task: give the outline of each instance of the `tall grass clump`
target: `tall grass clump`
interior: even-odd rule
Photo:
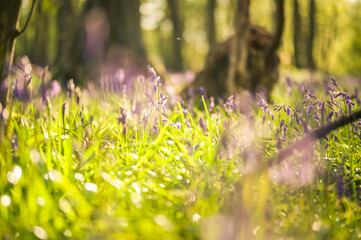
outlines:
[[[276,159],[279,153],[314,130],[351,113],[360,107],[358,94],[348,94],[333,78],[324,92],[310,86],[306,88],[289,80],[287,84],[280,84],[275,105],[268,104],[259,96],[255,101],[233,95],[225,101],[203,96],[195,99],[194,103],[180,101],[167,93],[159,76],[149,66],[148,77],[136,77],[130,86],[121,70],[104,77],[100,89],[89,88],[80,91],[70,80],[66,92],[60,92],[58,82],[47,82],[46,74],[32,79],[29,72],[17,74],[12,96],[6,108],[0,107],[0,178],[0,231],[3,239],[236,239],[355,239],[361,237],[360,210],[361,161],[359,156],[360,136],[360,122],[354,122],[332,132],[325,137],[303,147],[278,163]]]

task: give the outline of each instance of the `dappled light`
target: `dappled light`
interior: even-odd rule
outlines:
[[[348,0],[337,1],[231,0],[148,0],[100,1],[84,0],[0,1],[0,217],[0,234],[3,239],[192,239],[219,240],[252,239],[361,239],[359,219],[361,212],[361,98],[360,94],[361,58],[360,38],[361,30],[359,26],[361,2]]]

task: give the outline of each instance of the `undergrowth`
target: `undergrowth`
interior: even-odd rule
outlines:
[[[13,97],[6,108],[0,108],[0,172],[0,232],[3,239],[229,239],[334,239],[361,239],[361,191],[360,126],[358,122],[346,126],[315,142],[312,147],[295,154],[284,162],[268,170],[257,170],[260,165],[309,132],[359,108],[358,94],[347,94],[334,79],[328,81],[328,87],[316,92],[319,86],[306,86],[288,81],[280,84],[274,95],[275,105],[267,104],[261,97],[251,100],[236,96],[224,101],[204,96],[198,98],[192,103],[169,98],[154,70],[149,68],[148,78],[140,77],[135,81],[133,90],[124,91],[121,81],[113,75],[120,87],[116,92],[109,87],[98,90],[89,89],[81,91],[70,82],[67,93],[56,93],[56,85],[48,86],[43,82],[37,89],[35,78],[33,83],[23,84],[23,88],[14,87]]]

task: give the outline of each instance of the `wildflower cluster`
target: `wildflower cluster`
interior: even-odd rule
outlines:
[[[262,123],[264,123],[265,122],[267,117],[270,116],[272,119],[273,121],[274,117],[267,103],[261,96],[257,95],[257,102],[258,106],[262,109],[263,114],[262,119]]]
[[[109,93],[111,92],[120,93],[131,89],[127,89],[127,84],[125,76],[124,70],[120,68],[117,68],[114,73],[109,73],[104,76],[102,76],[100,80],[101,88],[104,92],[108,92]]]
[[[161,89],[162,84],[160,76],[157,75],[155,71],[152,67],[148,65],[148,75],[151,82],[153,86],[153,91],[155,95],[155,99],[153,96],[149,95],[148,96],[151,103],[159,112],[161,108],[163,113],[166,111],[166,103],[168,98],[169,97],[164,95]]]
[[[1,217],[0,232],[5,234],[5,239],[19,238],[23,239],[102,238],[146,239],[155,234],[160,239],[192,239],[212,236],[212,230],[202,236],[205,231],[221,226],[218,230],[232,226],[231,232],[237,232],[246,220],[253,232],[242,236],[268,237],[268,233],[277,238],[305,236],[309,238],[333,238],[333,233],[342,234],[341,238],[352,239],[357,237],[361,230],[356,220],[359,215],[361,166],[359,159],[359,123],[352,125],[353,133],[345,128],[340,129],[331,137],[321,140],[318,144],[312,144],[315,139],[302,137],[313,128],[321,127],[359,107],[358,92],[348,96],[333,78],[324,99],[306,87],[304,100],[291,99],[299,105],[285,104],[271,105],[258,95],[256,100],[259,108],[251,107],[256,104],[252,97],[231,96],[226,100],[202,97],[200,106],[196,103],[191,107],[182,101],[171,111],[172,106],[163,89],[164,84],[153,68],[149,66],[147,77],[134,77],[130,86],[123,71],[119,69],[114,74],[103,77],[100,90],[87,89],[82,92],[71,79],[60,98],[51,98],[59,87],[42,73],[40,92],[36,88],[36,76],[31,84],[24,85],[31,93],[31,99],[20,98],[20,80],[14,88],[14,102],[5,107],[0,105],[0,165],[3,182],[0,186],[0,207]],[[308,140],[285,161],[273,163],[265,172],[260,167],[300,138]],[[292,98],[292,81],[287,79],[287,94]],[[314,206],[320,207],[321,214],[308,214]],[[36,102],[46,102],[46,109],[34,107]],[[30,103],[24,112],[18,100]]]

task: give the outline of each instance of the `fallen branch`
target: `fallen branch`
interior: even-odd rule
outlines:
[[[339,128],[355,121],[361,118],[361,109],[347,116],[343,116],[337,120],[330,123],[320,128],[315,130],[296,142],[287,147],[278,154],[277,158],[272,158],[268,160],[267,165],[268,168],[281,163],[291,155],[296,152],[300,151],[311,144],[315,141],[323,138],[327,136],[331,132]]]

